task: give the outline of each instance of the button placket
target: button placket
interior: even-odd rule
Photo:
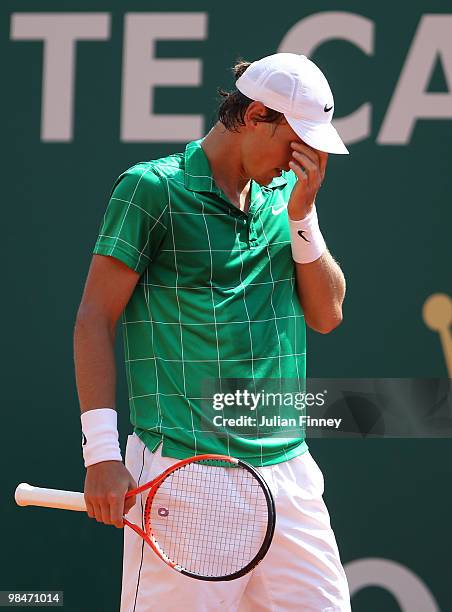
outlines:
[[[251,249],[258,245],[258,236],[256,230],[256,224],[254,218],[255,217],[251,214],[249,215],[248,224],[248,241]]]

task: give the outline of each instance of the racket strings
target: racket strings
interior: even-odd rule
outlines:
[[[150,521],[151,533],[164,555],[188,571],[205,576],[225,576],[237,572],[253,560],[261,548],[268,526],[268,511],[267,500],[261,485],[250,472],[240,466],[222,467],[194,462],[186,465],[171,473],[161,484],[154,496],[145,518]]]

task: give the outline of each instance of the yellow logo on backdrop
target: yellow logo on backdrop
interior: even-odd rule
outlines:
[[[425,302],[423,306],[423,319],[425,323],[429,328],[438,333],[443,350],[446,364],[450,378],[452,378],[452,332],[451,328],[452,322],[452,300],[448,295],[438,293],[430,296]]]

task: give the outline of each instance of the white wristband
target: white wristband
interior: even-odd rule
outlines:
[[[298,220],[291,220],[289,217],[289,222],[292,251],[292,255],[295,262],[303,264],[312,262],[318,259],[326,250],[326,245],[319,227],[317,214],[315,205],[314,203],[312,210],[304,219]]]
[[[117,420],[117,414],[116,410],[108,408],[101,408],[89,410],[81,414],[82,436],[82,447],[85,467],[104,461],[112,461],[110,460],[122,461],[121,453],[118,439]]]

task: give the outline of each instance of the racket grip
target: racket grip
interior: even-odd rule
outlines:
[[[22,483],[17,486],[15,493],[15,501],[20,506],[26,506],[31,505],[36,506],[70,510],[77,511],[86,511],[86,506],[83,493],[45,488],[35,487],[26,483]]]

